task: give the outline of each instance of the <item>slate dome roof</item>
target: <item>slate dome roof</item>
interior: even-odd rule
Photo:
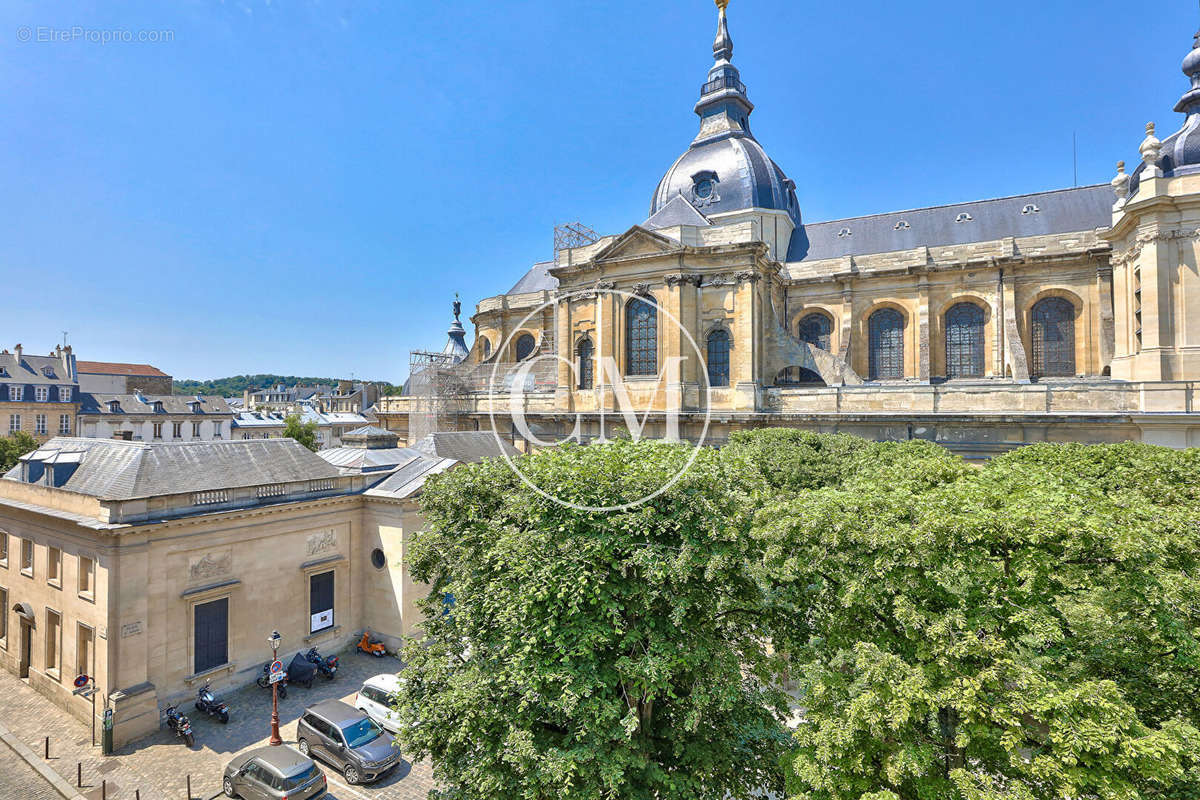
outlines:
[[[1200,170],[1200,31],[1194,37],[1193,48],[1182,61],[1181,69],[1191,82],[1191,87],[1178,102],[1173,110],[1186,115],[1183,128],[1163,140],[1159,158],[1157,163],[1166,177]],[[1129,195],[1136,193],[1142,174],[1146,168],[1144,161],[1135,170],[1131,178]]]
[[[794,184],[766,153],[749,128],[749,118],[754,108],[738,71],[732,64],[733,42],[729,34],[726,13],[722,6],[713,51],[716,60],[701,91],[701,99],[694,109],[701,119],[700,132],[687,151],[675,161],[658,185],[651,203],[650,216],[656,214],[680,194],[705,216],[753,208],[785,211],[800,225],[800,213]]]

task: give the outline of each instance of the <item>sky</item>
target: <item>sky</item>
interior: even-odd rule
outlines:
[[[619,233],[644,220],[656,183],[698,131],[692,110],[709,67],[717,12],[711,0],[508,0],[375,1],[323,0],[5,0],[0,15],[0,260],[6,302],[0,320],[0,346],[46,353],[66,335],[79,359],[150,363],[179,378],[204,379],[257,372],[402,381],[411,348],[442,348],[455,291],[466,308],[509,289],[533,263],[551,257],[554,225],[579,219],[602,234]],[[1157,121],[1162,139],[1183,122],[1171,109],[1188,86],[1179,68],[1200,19],[1195,0],[1158,5],[1151,15],[1135,0],[1011,0],[1001,3],[928,0],[822,3],[793,0],[732,0],[729,12],[735,59],[754,101],[753,130],[770,155],[795,180],[803,217],[815,221],[1068,187],[1074,183],[1073,136],[1080,184],[1108,182],[1120,158],[1136,164],[1146,121]]]

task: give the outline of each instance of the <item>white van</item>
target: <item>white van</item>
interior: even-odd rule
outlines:
[[[380,726],[393,733],[397,731],[400,725],[399,717],[391,707],[391,697],[399,690],[404,680],[395,674],[382,674],[367,679],[356,695],[354,706],[366,714]]]

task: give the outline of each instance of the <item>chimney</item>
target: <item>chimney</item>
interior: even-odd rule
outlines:
[[[64,374],[67,378],[73,381],[77,380],[77,374],[75,364],[75,360],[73,356],[71,347],[68,345],[62,347],[60,351]]]
[[[23,356],[23,346],[18,343],[14,348],[15,357],[19,365],[22,360]]]

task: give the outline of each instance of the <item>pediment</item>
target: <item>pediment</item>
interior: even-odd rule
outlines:
[[[638,226],[634,226],[594,257],[596,263],[634,258],[677,253],[681,248],[680,243],[674,240]]]

